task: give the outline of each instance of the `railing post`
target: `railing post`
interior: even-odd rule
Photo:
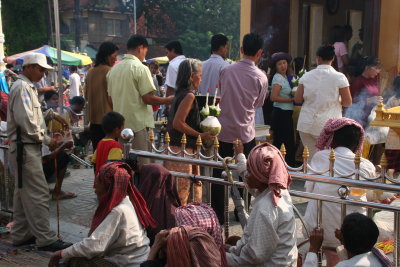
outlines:
[[[218,161],[218,155],[219,147],[219,143],[218,138],[215,137],[214,140],[214,153],[213,157],[214,155],[214,160],[217,161]]]
[[[357,151],[355,155],[354,164],[355,162],[355,180],[360,180],[360,170],[361,156],[361,152],[359,151]]]
[[[317,200],[317,227],[321,227],[322,223],[322,207],[323,203],[322,200]]]
[[[285,145],[284,146],[283,142],[280,148],[280,151],[282,155],[282,156],[284,160],[287,153]]]
[[[169,147],[170,141],[170,137],[168,132],[166,132],[165,137],[165,151],[167,152],[165,152],[168,156],[169,152]]]
[[[186,134],[183,134],[181,140],[181,155],[182,157],[186,157],[185,154],[186,145],[187,143]]]
[[[329,162],[330,160],[329,169],[329,175],[332,177],[334,177],[335,172],[334,170],[335,156],[335,152],[333,148],[332,147],[329,155]]]
[[[155,142],[155,138],[153,129],[150,128],[148,135],[149,133],[149,140],[151,144],[151,151],[154,152]]]
[[[337,192],[340,198],[345,200],[348,199],[348,196],[350,192],[350,189],[346,186],[343,185],[338,188]],[[346,204],[341,204],[341,221],[342,223],[344,219],[347,214],[347,208]]]
[[[133,131],[129,128],[124,128],[121,133],[121,137],[123,140],[123,153],[124,159],[128,159],[129,157],[129,153],[131,149],[132,145],[132,141],[134,137],[134,135]]]
[[[322,210],[323,204],[322,200],[317,200],[317,227],[320,228],[322,227]],[[320,249],[317,254],[318,258],[318,266],[322,266],[322,249]]]
[[[400,213],[398,212],[394,212],[394,232],[395,236],[394,245],[395,246],[393,254],[394,266],[400,266]]]
[[[387,169],[388,163],[385,153],[383,153],[381,159],[380,164],[382,169],[381,170],[382,183],[386,183],[386,177],[385,177]]]
[[[302,153],[303,161],[303,172],[306,173],[308,172],[308,165],[309,151],[307,146],[304,146],[303,155]]]

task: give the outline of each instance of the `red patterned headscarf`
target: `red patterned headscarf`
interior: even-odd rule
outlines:
[[[132,183],[132,170],[126,163],[118,162],[111,162],[102,166],[97,177],[97,181],[102,183],[108,190],[99,200],[99,204],[94,215],[89,235],[97,228],[111,211],[115,207],[120,204],[123,199],[128,195],[138,217],[139,221],[144,228],[150,226],[155,227],[157,224],[150,214],[145,201],[140,193]]]
[[[221,259],[220,252],[213,238],[203,229],[198,227],[184,226],[180,226],[171,229],[167,239],[167,267],[185,267],[189,266],[194,267],[201,267],[205,266],[212,267],[221,267]]]
[[[358,127],[361,131],[361,137],[358,145],[356,151],[362,151],[362,147],[365,136],[365,133],[363,127],[357,122],[351,119],[347,118],[330,118],[326,123],[317,140],[316,144],[316,148],[320,150],[329,149],[331,146],[333,139],[335,131],[336,131],[346,126],[352,125]]]
[[[227,266],[226,254],[224,245],[223,240],[221,227],[215,212],[211,207],[203,203],[199,202],[194,202],[184,206],[182,206],[176,209],[176,222],[177,226],[188,225],[186,226],[200,227],[207,231],[214,239],[217,245],[219,246],[221,254],[221,266],[223,267]]]
[[[264,184],[267,184],[269,189],[272,193],[272,202],[276,208],[281,197],[281,190],[288,188],[292,180],[290,175],[285,165],[285,162],[279,150],[274,146],[268,143],[263,143],[253,148],[250,153],[247,162],[247,171],[251,173],[258,181]]]

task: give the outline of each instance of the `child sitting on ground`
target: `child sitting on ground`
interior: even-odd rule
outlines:
[[[120,143],[115,140],[119,138],[124,127],[125,120],[123,116],[116,112],[109,112],[104,115],[102,122],[102,127],[106,135],[98,144],[97,148],[92,158],[92,161],[95,165],[95,176],[97,176],[101,167],[109,160],[122,160],[122,148]]]
[[[347,259],[339,262],[335,267],[386,267],[393,266],[388,257],[380,250],[374,247],[377,241],[379,235],[379,231],[377,226],[372,219],[359,213],[353,213],[346,216],[342,224],[341,229],[336,229],[334,234],[343,246],[348,255],[344,255]],[[310,236],[310,250],[302,267],[314,267],[318,266],[318,260],[317,253],[320,249],[323,241],[324,232],[322,228],[315,228]]]

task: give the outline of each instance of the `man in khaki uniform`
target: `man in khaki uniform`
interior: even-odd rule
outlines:
[[[46,57],[42,54],[32,53],[25,56],[23,66],[23,72],[14,83],[9,97],[8,108],[8,117],[7,121],[8,127],[8,137],[11,142],[9,151],[11,164],[16,181],[16,185],[14,193],[14,224],[11,234],[15,246],[30,244],[35,242],[40,250],[55,251],[68,247],[72,244],[57,240],[56,234],[50,230],[49,217],[49,191],[42,167],[42,159],[41,150],[42,142],[50,145],[50,139],[46,134],[46,128],[40,105],[38,98],[38,94],[32,82],[38,82],[43,76],[46,70],[53,69],[46,63]],[[63,124],[67,123],[57,114],[49,111],[45,116],[60,120]]]

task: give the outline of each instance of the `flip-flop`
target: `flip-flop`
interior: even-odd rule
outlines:
[[[69,199],[77,197],[78,196],[74,193],[70,192],[61,192],[59,196],[58,195],[58,200]],[[56,197],[53,193],[52,198],[53,200],[57,200],[57,195]]]

